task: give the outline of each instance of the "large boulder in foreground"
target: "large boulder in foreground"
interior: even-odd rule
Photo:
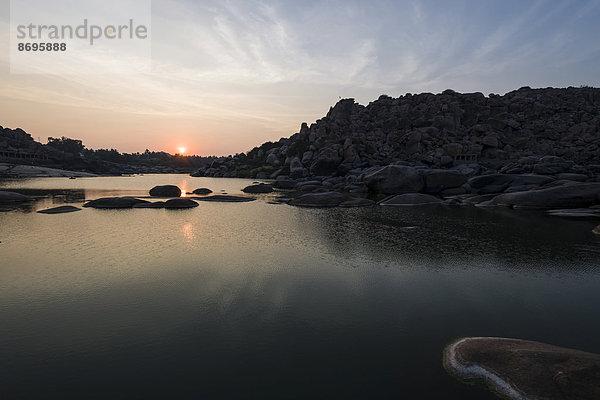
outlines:
[[[174,185],[162,185],[160,186],[156,186],[150,190],[149,195],[155,197],[181,197],[181,192],[180,188]]]
[[[495,197],[492,202],[498,205],[514,207],[515,208],[548,209],[553,208],[585,208],[596,204],[600,204],[600,183],[581,183],[528,191],[502,194]]]
[[[417,169],[411,167],[398,165],[388,165],[364,176],[364,182],[371,191],[376,193],[391,194],[398,194],[420,192],[424,187],[424,179]]]
[[[22,203],[27,202],[33,200],[29,197],[18,193],[12,192],[0,191],[0,204],[11,204]]]
[[[262,183],[260,184],[252,185],[248,186],[241,190],[243,191],[241,192],[255,194],[269,193],[273,192],[273,188],[272,186],[267,184]]]
[[[447,346],[444,351],[444,366],[449,373],[461,379],[482,379],[492,389],[501,396],[511,399],[578,399],[585,400],[600,399],[600,354],[591,353],[537,342],[515,339],[480,337],[468,337],[456,341]]]
[[[346,200],[346,196],[341,193],[337,192],[325,192],[321,193],[310,193],[302,195],[297,198],[290,200],[288,204],[296,206],[307,207],[336,207],[342,203]]]
[[[406,194],[391,196],[379,202],[379,205],[386,206],[409,206],[420,205],[441,204],[442,200],[438,198],[431,195],[418,193],[408,193]]]
[[[111,197],[107,198],[101,198],[94,200],[89,201],[82,206],[87,207],[105,209],[114,209],[131,208],[135,205],[141,203],[150,203],[147,201],[143,200],[132,197]]]

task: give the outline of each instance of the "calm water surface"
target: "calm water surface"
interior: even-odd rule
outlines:
[[[75,179],[45,178],[0,183],[0,189],[15,188],[33,193],[54,193],[29,207],[0,214],[0,398],[204,399],[225,398],[494,399],[487,391],[455,382],[441,367],[444,344],[459,336],[485,335],[524,338],[600,353],[600,240],[590,232],[597,222],[550,218],[542,213],[443,207],[336,209],[307,209],[269,203],[275,195],[262,195],[252,203],[203,203],[191,210],[138,209],[122,210],[88,210],[62,215],[37,215],[34,210],[110,195],[144,195],[156,184],[176,184],[188,191],[202,186],[236,195],[250,180],[197,178],[180,175],[151,175],[147,176]]]

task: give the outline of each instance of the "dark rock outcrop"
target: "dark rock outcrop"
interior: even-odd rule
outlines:
[[[193,200],[192,200],[188,198],[180,198],[176,199],[171,199],[166,201],[164,205],[164,208],[169,209],[184,209],[197,207],[199,204]]]
[[[181,197],[181,189],[174,185],[162,185],[160,186],[156,186],[150,190],[149,195],[155,197]]]
[[[198,188],[193,191],[193,194],[200,195],[207,195],[213,192],[211,189],[205,188]]]
[[[29,197],[18,193],[5,191],[0,191],[0,204],[12,204],[23,203],[28,202],[33,200]]]
[[[131,208],[135,205],[141,203],[150,203],[147,201],[143,200],[132,197],[110,197],[108,198],[101,198],[89,201],[82,206],[85,207],[105,209],[114,209]]]
[[[270,193],[274,191],[272,186],[267,184],[262,183],[260,184],[252,185],[248,186],[241,190],[245,193],[256,194]]]
[[[499,338],[472,337],[458,340],[447,346],[444,351],[444,366],[449,373],[461,379],[481,379],[493,390],[505,398],[514,399],[542,399],[555,400],[568,399],[591,400],[600,398],[600,355],[538,342],[515,339]]]

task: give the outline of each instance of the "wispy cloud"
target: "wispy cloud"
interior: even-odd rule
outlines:
[[[14,99],[61,107],[73,113],[82,108],[137,115],[150,121],[153,117],[194,120],[199,126],[204,121],[217,121],[226,130],[240,135],[240,151],[264,138],[265,132],[275,138],[292,134],[302,120],[310,121],[320,117],[338,96],[352,96],[365,103],[382,93],[397,95],[407,92],[440,91],[448,87],[461,91],[505,92],[523,84],[555,86],[583,83],[600,86],[600,77],[592,66],[600,64],[599,24],[600,4],[595,0],[525,2],[513,0],[503,2],[457,1],[402,1],[380,0],[367,3],[357,0],[309,1],[305,2],[279,1],[153,0],[152,48],[153,66],[151,72],[114,75],[17,76],[0,71],[0,106],[8,111]],[[100,65],[114,61],[100,56],[95,61]],[[6,68],[8,57],[0,52],[0,62]],[[7,28],[7,17],[0,17],[0,28]],[[96,135],[95,127],[89,126],[89,135]],[[135,70],[136,60],[126,61]],[[5,43],[6,33],[0,33],[0,39]]]

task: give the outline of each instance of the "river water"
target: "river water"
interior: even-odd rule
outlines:
[[[590,231],[599,221],[580,221],[547,216],[540,212],[436,206],[344,209],[307,209],[272,203],[276,195],[260,195],[253,203],[202,203],[189,210],[140,209],[114,210],[85,209],[71,214],[43,215],[33,211],[65,203],[79,206],[87,199],[116,195],[145,195],[156,184],[177,184],[188,192],[201,186],[235,195],[252,181],[237,179],[197,178],[182,175],[151,175],[130,177],[46,178],[1,182],[0,188],[52,194],[28,207],[0,213],[0,398],[89,398],[192,399],[221,398],[494,399],[485,389],[461,384],[446,374],[442,366],[442,348],[459,336],[499,336],[535,340],[600,353],[600,240]]]

